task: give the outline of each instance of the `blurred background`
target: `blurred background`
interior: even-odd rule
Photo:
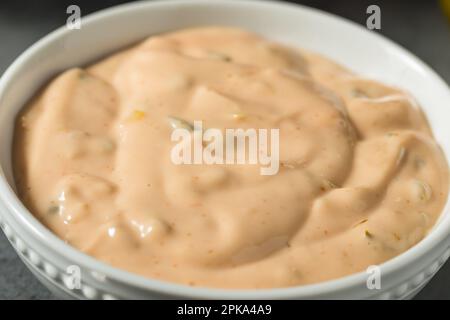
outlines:
[[[334,1],[326,0],[305,0],[303,1],[289,1],[317,8],[346,18],[365,26],[367,17],[366,10],[369,5],[376,4],[381,8],[381,30],[374,31],[384,35],[408,49],[428,64],[450,84],[450,0],[338,0]],[[81,9],[82,16],[115,5],[131,1],[107,0],[43,0],[39,1],[23,0],[0,0],[0,76],[17,56],[33,43],[51,31],[65,24],[67,19],[66,8],[72,4],[78,5]],[[54,299],[53,295],[37,281],[21,262],[6,239],[0,231],[0,299]],[[415,299],[450,299],[450,260],[423,290]]]

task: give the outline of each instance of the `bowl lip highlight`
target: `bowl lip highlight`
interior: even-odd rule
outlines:
[[[24,206],[5,178],[3,168],[0,166],[0,198],[6,209],[5,220],[10,213],[10,218],[21,224],[22,228],[34,238],[39,240],[42,245],[68,260],[76,262],[80,267],[103,274],[112,280],[144,290],[148,290],[175,297],[205,298],[218,299],[277,299],[315,297],[338,292],[366,285],[367,273],[363,271],[335,279],[317,283],[283,288],[255,289],[226,289],[203,287],[192,287],[177,283],[144,277],[109,265],[86,254],[67,244],[48,229]],[[310,14],[326,17],[336,23],[342,23],[371,34],[372,39],[390,48],[394,54],[400,54],[432,78],[436,85],[446,90],[450,98],[450,89],[442,78],[427,65],[407,50],[388,39],[376,33],[369,31],[357,24],[346,19],[317,9],[291,3],[268,1],[240,0],[190,0],[178,0],[162,1],[140,1],[123,4],[98,11],[83,17],[83,25],[87,25],[105,18],[144,8],[192,6],[212,6],[217,5],[235,7],[242,9],[250,9],[255,6],[266,7],[267,9],[284,7],[289,10],[302,10]],[[401,254],[379,265],[382,274],[387,275],[406,268],[423,257],[434,248],[449,240],[450,232],[450,200],[448,200],[441,214],[441,219],[424,239],[414,246]],[[15,74],[21,70],[22,64],[36,53],[70,32],[66,27],[62,26],[39,40],[22,53],[9,67],[4,73],[0,80],[0,102],[9,83],[14,80]],[[5,112],[0,107],[0,116]]]

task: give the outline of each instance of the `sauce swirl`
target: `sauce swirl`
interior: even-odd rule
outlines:
[[[146,276],[190,285],[229,288],[271,288],[313,283],[344,276],[383,262],[403,252],[424,238],[441,213],[448,194],[448,165],[428,126],[426,119],[411,97],[403,91],[358,76],[324,57],[275,44],[249,32],[233,28],[205,27],[154,36],[131,48],[115,54],[84,69],[70,69],[60,74],[37,95],[17,118],[14,146],[15,178],[19,195],[31,212],[62,239],[82,251],[112,265]],[[187,123],[200,119],[211,128],[280,128],[280,170],[275,176],[262,176],[255,165],[175,165],[170,161],[171,139],[170,119]]]

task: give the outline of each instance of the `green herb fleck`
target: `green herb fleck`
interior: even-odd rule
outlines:
[[[369,219],[364,219],[356,223],[353,227],[356,227],[367,222],[368,220]]]
[[[51,205],[48,209],[47,213],[51,215],[53,215],[59,213],[60,209],[61,208],[57,205]]]
[[[170,116],[169,115],[168,119],[170,126],[174,129],[179,129],[183,128],[189,130],[189,131],[193,131],[194,130],[194,126],[189,122],[185,120],[176,117]]]
[[[365,236],[368,238],[373,238],[373,234],[367,230],[365,230]]]

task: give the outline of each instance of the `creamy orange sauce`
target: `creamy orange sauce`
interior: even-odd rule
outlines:
[[[17,190],[24,203],[37,218],[65,241],[84,252],[110,264],[145,276],[197,286],[232,288],[271,288],[313,283],[350,274],[383,262],[403,252],[424,238],[439,217],[448,194],[448,165],[428,126],[426,119],[408,93],[360,77],[324,58],[310,53],[295,51],[238,29],[213,27],[186,30],[152,37],[136,46],[113,55],[85,69],[70,69],[57,76],[17,117],[14,159]],[[199,119],[209,128],[278,128],[280,132],[280,170],[275,176],[263,176],[256,165],[174,165],[170,159],[172,126],[167,122],[172,116],[189,123]]]

